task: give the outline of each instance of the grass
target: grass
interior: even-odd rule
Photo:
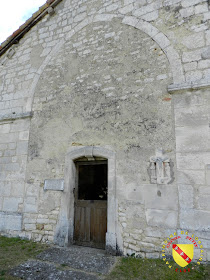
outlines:
[[[172,261],[168,262],[174,267],[170,270],[167,265],[163,261],[159,259],[153,260],[136,258],[132,257],[120,257],[116,265],[109,275],[102,278],[105,280],[173,280],[210,280],[210,265],[202,265],[197,269],[193,269],[194,265],[195,264],[191,264],[186,268],[190,267],[190,272],[184,272],[184,269],[182,268],[180,273],[180,266],[177,272],[174,269],[179,267]],[[35,258],[37,254],[41,253],[41,252],[50,247],[44,244],[32,242],[33,241],[22,240],[19,238],[9,238],[0,236],[0,280],[16,280],[19,278],[15,278],[9,275],[9,270],[14,267],[20,264],[25,262],[29,259]],[[66,264],[62,264],[60,268],[64,269],[66,268]]]
[[[19,238],[9,238],[2,236],[0,236],[0,280],[17,280],[17,278],[15,278],[9,275],[9,270],[14,267],[26,261],[30,258],[34,258],[37,254],[41,253],[43,250],[47,249],[47,245],[44,245],[40,243],[36,243],[31,241],[25,240],[23,240]]]
[[[210,280],[210,265],[202,265],[197,269],[193,269],[194,264],[187,265],[187,268],[190,268],[190,272],[184,272],[184,269],[182,268],[180,273],[180,266],[177,272],[174,270],[179,267],[172,261],[168,262],[174,267],[170,270],[167,265],[162,260],[158,259],[154,260],[134,258],[132,257],[122,257],[119,261],[113,270],[106,278],[106,280],[133,280],[131,279],[140,280],[182,280]]]

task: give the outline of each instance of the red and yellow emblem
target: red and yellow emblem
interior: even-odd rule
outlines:
[[[179,266],[184,267],[186,266],[192,261],[194,253],[194,245],[192,244],[173,244],[172,251],[173,258],[174,260]]]

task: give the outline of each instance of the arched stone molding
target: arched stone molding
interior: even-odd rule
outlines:
[[[88,158],[99,157],[107,159],[108,163],[108,190],[107,213],[107,222],[106,245],[106,250],[110,253],[116,253],[116,223],[117,217],[116,210],[117,212],[116,199],[116,167],[115,152],[103,147],[93,146],[86,146],[82,147],[71,147],[67,153],[65,161],[64,188],[63,195],[62,193],[60,215],[59,219],[55,238],[55,242],[61,246],[67,245],[73,243],[74,227],[74,190],[76,186],[76,171],[75,160],[82,157]]]
[[[152,24],[133,16],[125,16],[123,20],[122,21],[123,23],[134,27],[142,31],[152,38],[160,47],[166,55],[168,59],[171,69],[173,77],[173,83],[175,84],[179,84],[184,82],[185,80],[182,64],[180,58],[178,54],[171,44],[169,40],[165,34],[161,32],[155,27]]]
[[[58,51],[60,50],[67,40],[68,40],[75,34],[88,25],[95,22],[110,21],[114,18],[120,18],[124,24],[134,27],[142,31],[152,38],[160,47],[166,55],[168,59],[171,68],[173,79],[173,84],[179,84],[184,83],[185,79],[182,64],[179,55],[170,42],[166,35],[160,31],[150,23],[147,22],[134,16],[124,16],[122,19],[122,15],[118,16],[117,14],[101,14],[94,16],[90,16],[86,18],[74,27],[68,34],[65,38],[60,40],[58,44],[54,47],[50,53],[43,62],[36,74],[32,84],[29,92],[31,97],[31,104],[27,104],[28,110],[31,111],[32,109],[35,91],[39,80],[45,68]]]

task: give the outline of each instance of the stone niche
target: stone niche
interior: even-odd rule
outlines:
[[[173,181],[172,174],[172,164],[170,158],[165,154],[164,153],[162,149],[157,149],[156,151],[156,155],[151,157],[150,160],[150,166],[149,170],[150,178],[151,183],[158,184],[168,184],[172,182]]]

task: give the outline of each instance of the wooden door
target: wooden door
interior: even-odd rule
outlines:
[[[77,183],[78,187],[75,191],[75,208],[74,231],[74,244],[98,248],[105,248],[105,237],[107,229],[107,161],[97,161],[95,162],[77,162],[77,175],[78,181]]]

